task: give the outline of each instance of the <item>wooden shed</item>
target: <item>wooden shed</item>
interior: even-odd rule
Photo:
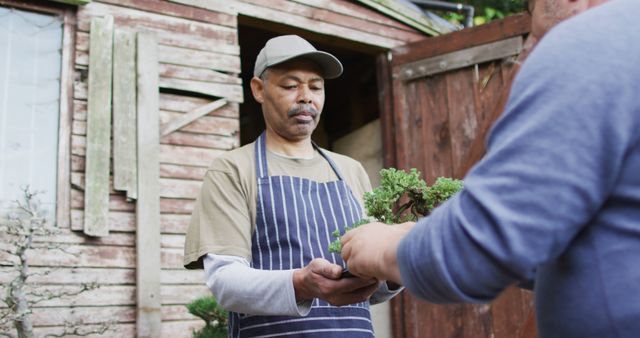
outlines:
[[[95,282],[99,287],[78,295],[39,302],[31,313],[38,333],[61,333],[68,321],[90,329],[108,321],[111,328],[103,336],[122,337],[187,337],[202,323],[186,311],[185,304],[207,293],[202,272],[182,269],[184,236],[204,172],[213,157],[253,140],[264,127],[260,111],[246,88],[257,53],[267,39],[280,34],[297,34],[339,57],[346,69],[342,77],[327,83],[327,100],[321,124],[313,138],[321,145],[364,161],[375,184],[380,166],[418,167],[430,181],[437,176],[462,176],[468,165],[465,160],[481,138],[511,81],[511,61],[520,52],[529,24],[528,17],[520,16],[482,27],[435,37],[451,29],[405,8],[401,1],[289,0],[0,0],[0,99],[0,188],[4,192],[8,181],[25,173],[10,168],[10,135],[30,130],[31,136],[22,142],[40,150],[23,157],[31,175],[44,176],[51,221],[61,230],[57,235],[40,239],[28,256],[33,272],[48,272],[29,279],[40,287],[64,290]],[[513,289],[496,305],[442,307],[419,302],[406,293],[385,307],[377,309],[375,321],[379,337],[511,337],[532,332],[525,324],[531,309],[531,297]],[[14,110],[28,117],[11,122],[11,103],[20,99],[31,108],[48,102],[48,119],[31,111]],[[14,275],[8,255],[0,252],[2,290]],[[58,243],[64,250],[51,250],[47,243]],[[30,78],[29,87],[11,86]],[[3,192],[0,203],[11,197]]]

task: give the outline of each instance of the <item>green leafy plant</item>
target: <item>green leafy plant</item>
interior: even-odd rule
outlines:
[[[391,168],[380,170],[381,179],[380,186],[372,191],[364,194],[364,203],[368,215],[377,221],[389,224],[397,224],[416,220],[429,214],[434,209],[463,188],[462,180],[441,177],[437,178],[432,186],[428,186],[426,182],[420,178],[420,172],[414,168],[408,172]],[[336,253],[341,252],[341,244],[339,239],[342,235],[338,229],[331,234],[337,239],[329,244],[329,251]],[[363,224],[370,223],[370,219],[364,219],[344,228],[348,231]]]
[[[526,7],[526,0],[455,0],[444,0],[453,3],[459,3],[471,5],[475,8],[475,15],[473,20],[475,26],[490,22],[494,20],[506,18],[504,17],[524,11]],[[464,21],[465,15],[459,12],[435,11],[449,21],[455,24],[460,24]]]
[[[210,296],[206,296],[197,299],[186,305],[187,308],[190,313],[202,319],[205,323],[205,325],[202,329],[193,331],[193,338],[223,338],[228,336],[227,322],[228,320],[228,313],[220,307],[214,297]]]

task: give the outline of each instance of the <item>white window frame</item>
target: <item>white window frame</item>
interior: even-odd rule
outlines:
[[[71,133],[73,109],[73,95],[75,52],[76,14],[76,7],[46,1],[30,0],[0,0],[0,6],[4,7],[56,15],[62,18],[63,25],[60,84],[58,145],[56,191],[56,226],[63,228],[70,228],[71,158]]]

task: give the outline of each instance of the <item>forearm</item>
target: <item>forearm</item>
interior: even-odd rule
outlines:
[[[271,271],[254,269],[249,266],[247,261],[239,257],[208,254],[204,260],[206,283],[222,308],[231,311],[255,315],[276,315],[305,316],[310,310],[310,302],[298,304],[296,302],[292,279],[293,270],[278,270]]]

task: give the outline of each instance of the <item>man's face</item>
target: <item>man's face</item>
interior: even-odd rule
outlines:
[[[532,36],[538,39],[542,38],[551,28],[562,21],[587,9],[588,7],[588,1],[584,0],[528,0],[528,9],[532,16]]]
[[[319,66],[310,60],[302,59],[294,59],[283,64],[267,69],[261,78],[255,77],[251,80],[251,86],[254,97],[261,104],[267,129],[288,140],[295,141],[302,140],[310,137],[317,125],[323,108],[325,96],[324,81]]]

